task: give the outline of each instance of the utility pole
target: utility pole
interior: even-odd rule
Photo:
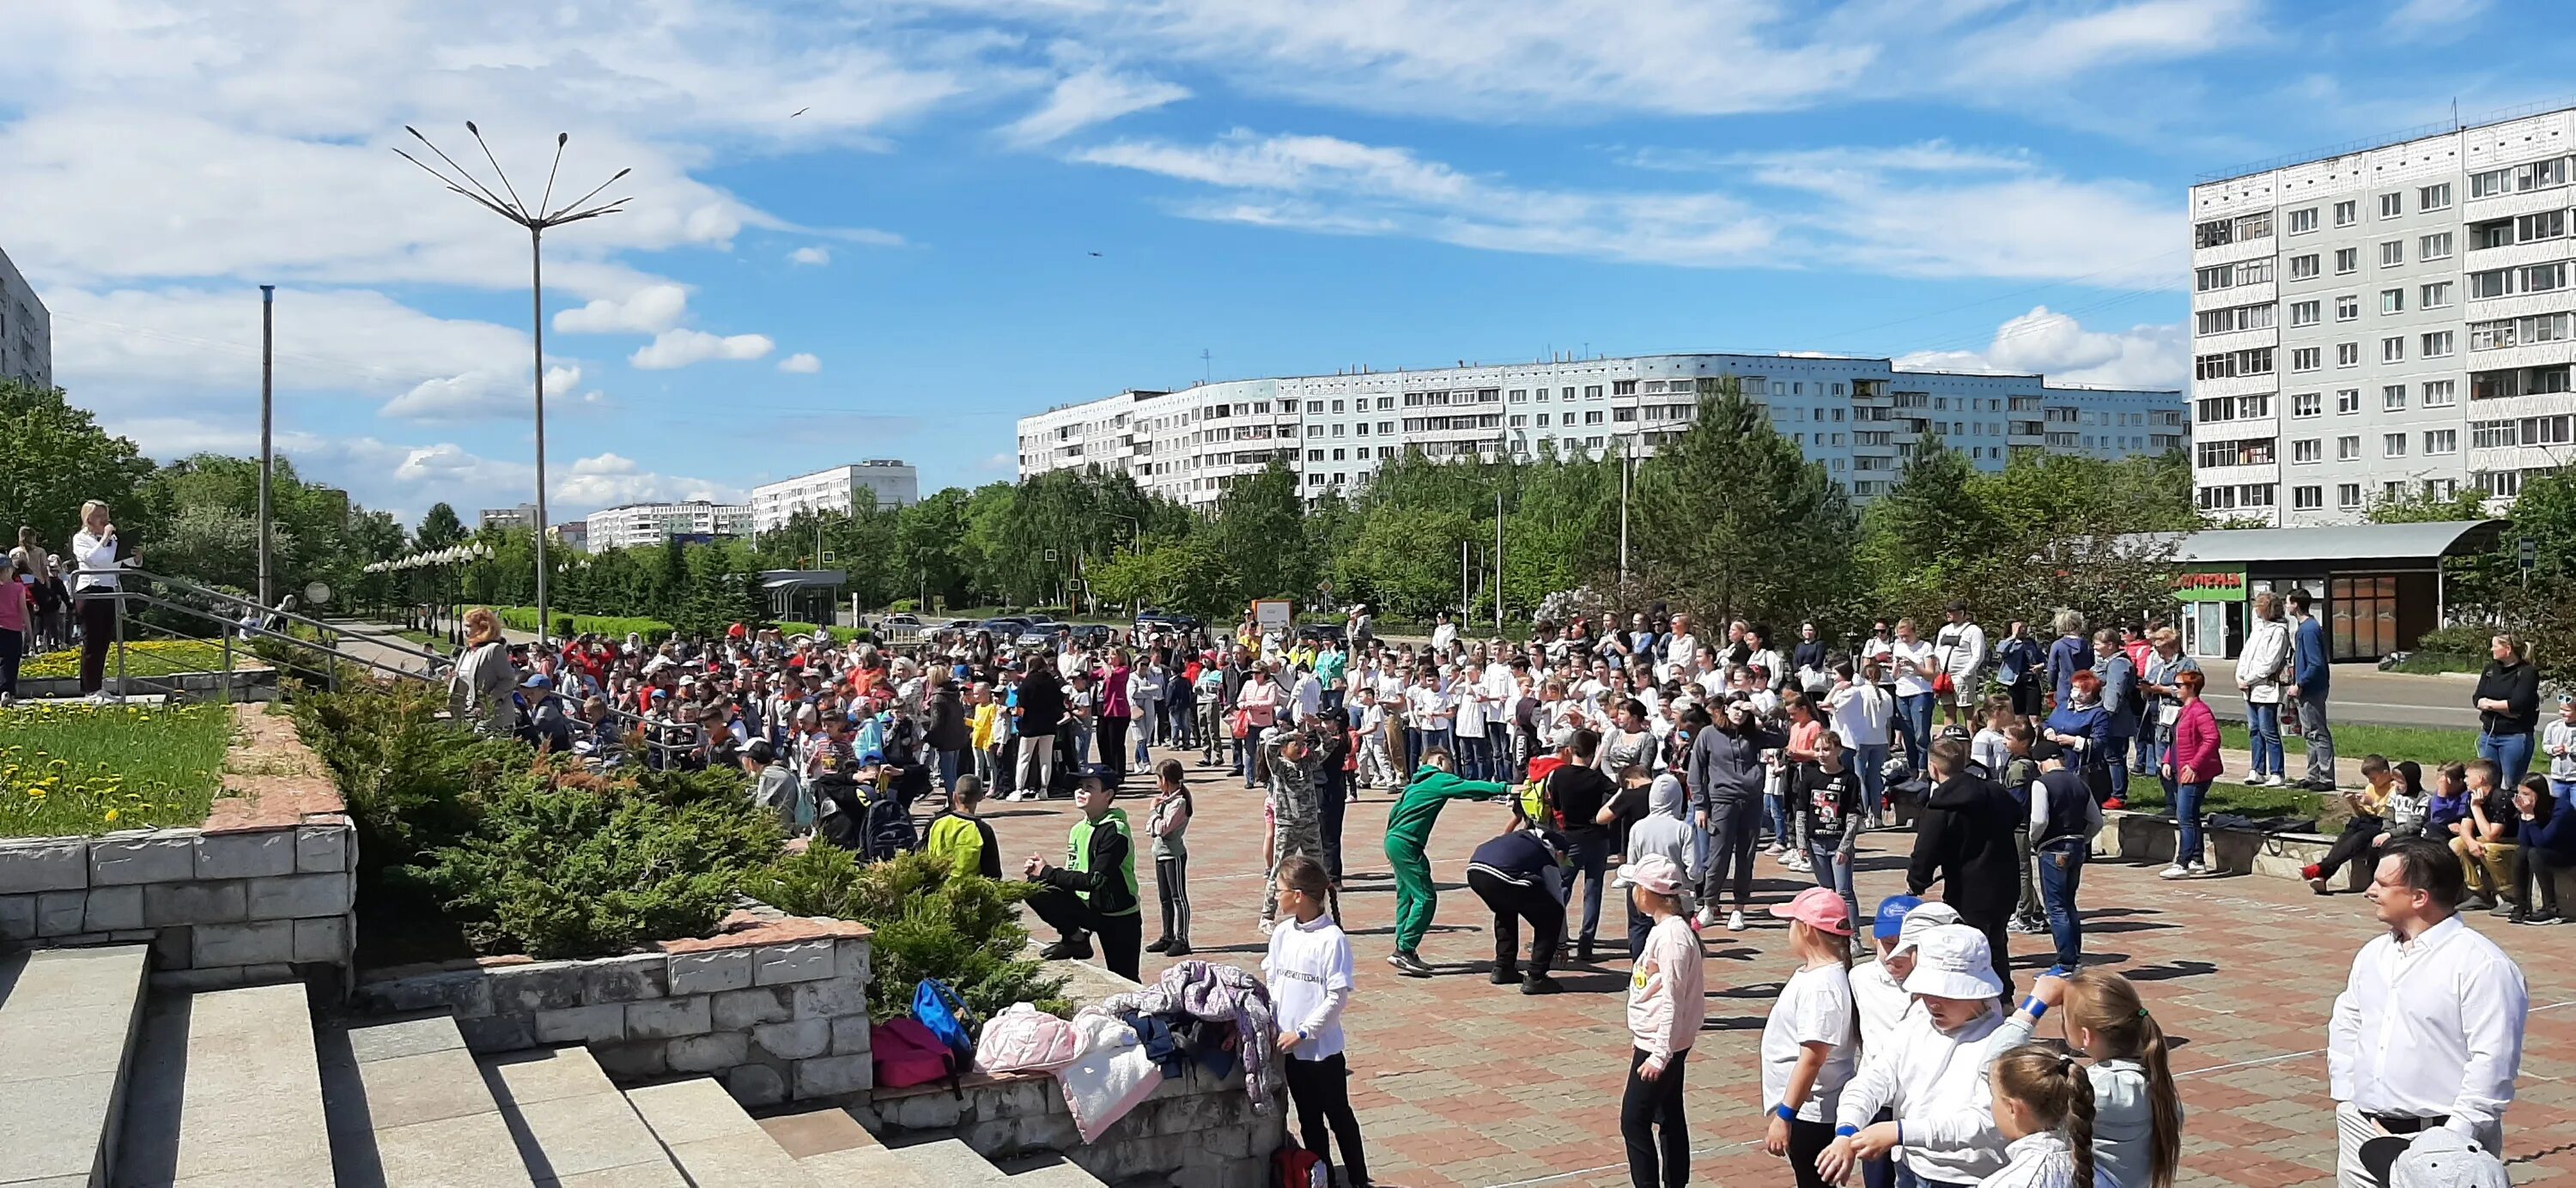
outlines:
[[[272,588],[272,518],[271,489],[273,470],[273,309],[274,285],[262,284],[261,288],[263,305],[263,323],[261,417],[261,460],[258,485],[257,600],[263,610],[275,605]]]
[[[1619,563],[1619,579],[1623,586],[1628,582],[1630,549],[1629,520],[1630,498],[1634,458],[1633,453],[1634,437],[1630,435],[1622,438],[1622,459]]]
[[[1503,634],[1504,615],[1502,602],[1503,578],[1504,506],[1503,490],[1498,486],[1496,492],[1496,532],[1495,536],[1494,581],[1495,600],[1494,613],[1495,633],[1498,638]]]

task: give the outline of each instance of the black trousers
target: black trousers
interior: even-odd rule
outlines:
[[[1285,1080],[1291,1101],[1298,1114],[1300,1133],[1305,1147],[1333,1163],[1326,1144],[1328,1134],[1337,1149],[1350,1188],[1364,1188],[1369,1182],[1360,1128],[1348,1097],[1349,1072],[1343,1054],[1337,1053],[1318,1060],[1304,1060],[1291,1055],[1285,1061]]]
[[[1790,1121],[1789,1158],[1798,1188],[1830,1188],[1829,1182],[1816,1169],[1817,1158],[1834,1140],[1834,1127],[1831,1122],[1797,1119]]]
[[[1566,910],[1543,886],[1520,886],[1485,868],[1468,870],[1468,885],[1494,913],[1493,933],[1496,970],[1508,973],[1518,967],[1519,923],[1525,919],[1530,923],[1534,937],[1527,971],[1533,977],[1547,975],[1565,930]]]
[[[1187,856],[1159,856],[1154,859],[1158,897],[1161,912],[1162,938],[1187,944],[1190,924],[1190,906],[1187,890]]]
[[[2004,997],[2009,999],[2014,984],[2010,968],[2009,935],[2006,926],[2012,914],[2010,907],[1996,909],[1960,910],[1961,923],[1974,928],[1986,936],[1989,943],[1993,970],[2004,988]]]
[[[1102,916],[1076,893],[1059,888],[1049,888],[1031,896],[1026,902],[1034,914],[1070,941],[1087,933],[1097,936],[1100,960],[1109,971],[1131,980],[1138,980],[1142,945],[1142,914],[1134,908],[1118,916]]]
[[[27,636],[19,631],[0,629],[0,695],[15,696],[17,688],[18,675],[25,649]]]
[[[1099,762],[1113,773],[1112,785],[1123,783],[1133,757],[1127,745],[1132,719],[1124,717],[1103,717],[1097,720],[1096,738]]]
[[[2319,865],[2321,869],[2321,877],[2331,880],[2346,863],[2369,854],[2376,838],[2385,828],[2381,818],[2369,816],[2357,816],[2350,819]]]
[[[1335,768],[1317,772],[1316,787],[1319,798],[1319,821],[1324,863],[1333,886],[1338,887],[1342,881],[1342,835],[1348,795],[1347,790],[1350,774]]]
[[[79,674],[79,690],[84,695],[100,692],[103,687],[105,665],[116,635],[119,601],[113,596],[82,597],[78,601],[79,619],[83,633],[82,652]]]
[[[1644,1050],[1632,1048],[1632,1064],[1622,1103],[1621,1128],[1628,1159],[1633,1188],[1680,1188],[1688,1182],[1690,1158],[1684,1108],[1683,1075],[1689,1049],[1674,1053],[1656,1080],[1644,1080],[1637,1071],[1649,1056]]]
[[[2528,915],[2556,915],[2559,909],[2556,881],[2556,872],[2576,867],[2576,863],[2530,845],[2515,846],[2513,876],[2518,897]]]

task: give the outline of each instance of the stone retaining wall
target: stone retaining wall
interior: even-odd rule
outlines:
[[[278,674],[272,666],[249,659],[247,649],[231,674],[213,671],[129,677],[125,692],[135,696],[181,691],[198,700],[269,701],[277,696]],[[83,694],[77,677],[21,679],[17,695],[23,699],[74,698]],[[117,684],[112,659],[104,678],[112,690]]]
[[[192,990],[270,983],[311,976],[338,982],[346,978],[355,948],[353,905],[357,845],[339,793],[287,718],[249,704],[234,707],[242,739],[226,758],[224,790],[201,827],[116,832],[92,838],[0,839],[0,945],[59,947],[110,944],[150,944],[154,986]]]
[[[544,961],[513,957],[366,972],[355,989],[354,1006],[364,1013],[452,1012],[473,1051],[495,1052],[584,1042],[613,1079],[628,1085],[676,1074],[715,1074],[745,1107],[863,1093],[873,1087],[867,989],[872,975],[870,929],[845,921],[790,917],[758,904],[730,915],[713,937],[660,943],[649,952],[595,959]]]

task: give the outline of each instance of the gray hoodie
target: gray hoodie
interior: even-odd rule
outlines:
[[[1683,872],[1683,886],[1695,886],[1700,878],[1699,842],[1698,831],[1691,826],[1685,815],[1685,792],[1681,779],[1667,773],[1656,776],[1649,790],[1649,813],[1630,827],[1625,858],[1631,863],[1651,854],[1664,856]]]

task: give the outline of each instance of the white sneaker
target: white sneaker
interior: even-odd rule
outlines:
[[[1736,910],[1729,913],[1726,923],[1727,930],[1731,932],[1740,932],[1745,930],[1746,926],[1744,913],[1740,910]]]
[[[1812,860],[1793,855],[1789,855],[1784,861],[1785,868],[1792,871],[1801,872],[1812,872]]]
[[[1716,926],[1718,920],[1713,908],[1704,906],[1697,913],[1697,924],[1703,929]]]
[[[2189,877],[2191,872],[2179,864],[2170,865],[2159,873],[2159,878],[2171,880]]]
[[[2189,877],[2200,877],[2208,873],[2205,864],[2199,861],[2193,861],[2188,864],[2186,868]]]

